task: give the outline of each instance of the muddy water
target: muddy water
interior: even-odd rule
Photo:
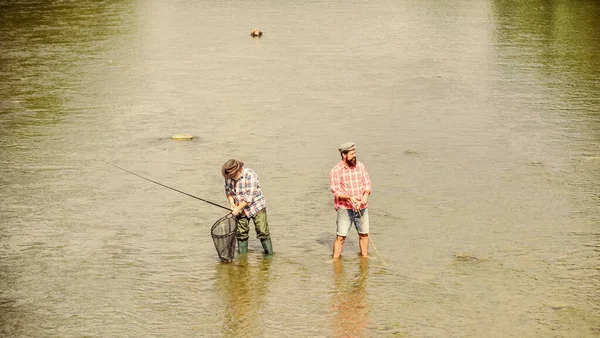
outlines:
[[[304,3],[264,0],[257,2],[178,1],[44,2],[13,1],[0,4],[0,334],[9,337],[133,337],[247,336],[256,337],[308,336],[505,337],[594,337],[600,334],[599,275],[600,79],[600,7],[595,1],[383,1],[340,3],[317,1]],[[257,171],[266,194],[275,255],[265,260],[254,237],[250,243],[250,253],[229,264],[219,263],[208,229],[225,211],[108,166],[106,160],[174,188],[225,205],[219,167],[232,156]],[[347,140],[356,141],[358,158],[368,167],[373,183],[370,211],[373,244],[368,259],[359,259],[357,235],[350,234],[341,261],[330,262],[335,217],[328,185],[328,172],[339,159],[336,147]],[[171,141],[177,132],[195,135],[192,141]],[[262,39],[250,38],[251,29],[262,29]]]

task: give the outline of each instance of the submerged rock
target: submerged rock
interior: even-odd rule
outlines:
[[[480,261],[480,259],[474,256],[464,253],[455,253],[454,256],[455,261],[464,262],[475,262]]]

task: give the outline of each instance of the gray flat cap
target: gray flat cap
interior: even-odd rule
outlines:
[[[341,144],[338,149],[340,153],[347,152],[355,148],[355,146],[354,142],[346,142],[342,144]]]

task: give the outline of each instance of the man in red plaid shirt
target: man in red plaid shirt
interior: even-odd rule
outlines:
[[[341,161],[330,171],[330,188],[334,196],[334,205],[337,212],[336,222],[337,228],[337,235],[333,247],[333,258],[338,258],[341,254],[344,242],[352,225],[356,227],[359,237],[359,245],[361,256],[368,256],[369,232],[369,220],[367,206],[369,196],[371,192],[371,183],[369,175],[365,167],[362,163],[357,161],[355,145],[353,142],[346,142],[338,148],[341,155]]]

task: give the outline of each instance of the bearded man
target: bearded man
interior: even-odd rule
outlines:
[[[341,160],[330,172],[330,188],[334,196],[334,204],[337,214],[336,218],[337,234],[333,247],[333,259],[340,257],[343,247],[344,242],[352,225],[354,225],[359,235],[359,245],[361,256],[368,256],[369,234],[368,198],[371,193],[371,181],[365,166],[357,160],[355,144],[352,142],[345,142],[338,149],[341,156]]]

